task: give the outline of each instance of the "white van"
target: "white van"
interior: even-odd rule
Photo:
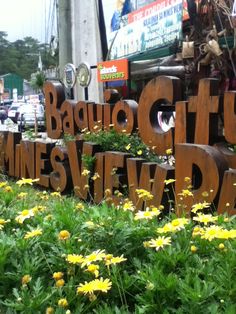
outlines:
[[[33,104],[29,103],[20,107],[18,111],[19,112],[17,120],[18,127],[19,131],[26,130],[24,129],[30,128],[34,128],[36,123],[37,123],[38,130],[39,129],[44,130],[45,128],[45,113],[44,106],[41,104]]]

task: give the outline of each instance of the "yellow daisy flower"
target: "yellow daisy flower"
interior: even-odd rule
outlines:
[[[108,266],[118,264],[127,260],[127,259],[123,257],[123,253],[119,258],[119,256],[117,257],[113,257],[105,262],[105,265]]]
[[[144,219],[148,220],[149,219],[153,219],[155,217],[159,216],[161,212],[158,209],[154,211],[152,211],[148,208],[147,207],[146,211],[138,211],[135,215],[134,220],[139,220]]]
[[[210,203],[208,203],[204,201],[202,204],[201,202],[193,205],[191,210],[194,214],[195,213],[200,210],[202,210],[206,208],[209,208],[210,207]]]
[[[64,273],[62,272],[54,272],[53,275],[53,279],[57,280],[55,281],[62,279],[64,275]]]
[[[149,242],[149,246],[156,249],[156,251],[160,250],[160,249],[164,248],[164,246],[172,245],[171,244],[171,238],[169,237],[160,237],[162,236],[159,237],[155,239],[151,239]]]
[[[194,253],[198,250],[196,246],[194,245],[193,244],[190,248],[191,252]]]
[[[131,146],[131,144],[128,144],[125,148],[126,150],[130,150]]]
[[[39,179],[24,178],[21,178],[23,179],[17,181],[17,182],[15,183],[21,187],[23,185],[30,184],[28,185],[33,185],[33,183],[39,181]]]
[[[7,186],[4,188],[4,192],[9,193],[13,192],[13,190],[11,186]]]
[[[209,195],[209,193],[207,191],[203,191],[205,192],[202,192],[202,196],[204,197],[208,197]]]
[[[177,231],[181,230],[185,228],[185,225],[190,223],[190,220],[185,218],[178,218],[174,219],[170,222],[174,229],[178,230]]]
[[[144,189],[136,189],[136,194],[137,192],[138,198],[139,198],[145,201],[147,201],[153,199],[153,195],[148,191]]]
[[[167,149],[166,148],[166,153],[167,155],[171,155],[173,151],[172,150],[171,148]]]
[[[230,229],[232,230],[229,230],[230,237],[228,238],[235,239],[236,237],[236,230],[234,229]]]
[[[35,237],[42,235],[42,229],[34,229],[36,230],[32,230],[26,233],[24,237],[24,239],[27,239]]]
[[[111,176],[115,175],[117,171],[117,168],[115,166],[111,171]]]
[[[95,172],[91,179],[95,181],[96,180],[100,178],[100,175],[96,172]]]
[[[192,236],[194,237],[203,235],[205,231],[204,230],[204,229],[198,226],[195,226],[193,229]]]
[[[53,314],[54,312],[54,308],[53,307],[49,307],[46,309],[46,313],[44,314]]]
[[[28,210],[26,209],[21,212],[19,214],[15,219],[18,223],[23,224],[24,220],[28,219],[34,216],[34,212],[32,210]]]
[[[74,265],[78,264],[82,264],[84,261],[84,257],[81,255],[72,254],[68,254],[66,258],[66,261],[70,263],[70,264],[74,264]]]
[[[85,271],[92,273],[95,277],[96,279],[99,275],[99,265],[94,264],[90,264]]]
[[[217,233],[216,238],[221,239],[230,239],[235,238],[235,235],[233,236],[233,232],[235,234],[235,233],[234,230],[229,230],[223,229],[221,230]]]
[[[92,229],[91,230],[95,228],[97,226],[91,221],[87,221],[86,220],[85,225],[88,229]]]
[[[205,240],[211,241],[216,238],[218,238],[218,235],[221,233],[222,227],[214,225],[213,225],[209,227],[204,230],[202,235],[201,236],[202,239],[207,239]]]
[[[78,294],[81,293],[85,295],[90,294],[94,294],[94,281],[88,282],[86,280],[84,284],[80,283],[78,289],[77,287],[77,292]]]
[[[101,278],[100,279],[96,279],[90,282],[85,282],[84,284],[80,284],[78,288],[77,289],[77,293],[81,293],[85,295],[90,294],[90,295],[97,291],[101,291],[107,293],[107,291],[111,289],[112,284],[109,279],[105,279]]]
[[[60,231],[58,236],[59,240],[68,240],[70,237],[71,236],[69,231],[65,230],[61,230],[63,231]]]
[[[39,211],[40,212],[45,211],[46,210],[46,206],[44,206],[38,205],[40,206],[36,206],[31,209],[36,215]]]
[[[47,221],[52,219],[53,217],[50,213],[48,216],[47,214],[44,218],[44,220],[46,220]]]
[[[164,234],[167,233],[175,232],[178,230],[170,223],[168,223],[163,226],[164,227],[157,228],[157,233],[163,234],[164,232]]]
[[[27,285],[31,280],[33,278],[28,274],[27,274],[23,276],[21,280],[23,286]]]
[[[23,192],[22,192],[18,194],[17,197],[18,199],[22,199],[26,197],[28,194],[29,193]]]
[[[95,251],[88,255],[84,257],[84,260],[81,266],[84,267],[85,265],[87,266],[93,263],[93,262],[100,261],[104,259],[106,255],[105,252],[105,250],[99,250]]]
[[[4,187],[9,184],[8,183],[7,181],[5,182],[0,182],[0,188]]]
[[[186,183],[190,184],[191,182],[191,178],[189,177],[185,177],[184,180]]]
[[[62,308],[66,308],[68,306],[68,302],[66,298],[62,298],[58,300],[58,306]]]
[[[214,222],[217,220],[218,220],[218,216],[213,216],[210,214],[205,215],[200,213],[198,213],[198,216],[194,217],[193,218],[194,221],[197,221],[204,224],[204,225],[208,225],[206,224]]]
[[[166,179],[168,180],[164,180],[165,185],[171,184],[172,183],[176,181],[175,179]]]
[[[143,245],[145,248],[149,248],[150,246],[149,241],[145,241],[144,240]]]
[[[57,280],[55,284],[57,288],[58,287],[59,288],[64,286],[65,282],[64,279],[60,279],[58,280]]]
[[[104,258],[105,261],[107,261],[113,258],[113,254],[106,254],[106,256]]]
[[[0,218],[0,226],[2,226],[9,222],[11,221],[9,220],[10,219],[6,220],[2,218]]]
[[[133,205],[132,201],[127,200],[122,206],[123,210],[126,211],[134,211],[135,209],[134,205]]]
[[[79,210],[83,211],[85,207],[83,203],[82,204],[81,202],[77,204],[75,208]]]
[[[193,196],[193,194],[190,190],[186,189],[183,189],[181,193],[179,193],[177,194],[184,197]]]
[[[106,293],[111,289],[112,284],[110,280],[108,279],[103,279],[102,277],[99,279],[95,279],[94,282],[94,290],[96,291],[100,291]]]
[[[55,192],[57,191],[50,193],[50,196],[55,197],[61,198],[61,193],[59,192]]]
[[[82,176],[87,176],[91,173],[90,172],[89,170],[85,168],[82,172],[82,174],[81,172]]]
[[[218,247],[220,250],[224,250],[225,249],[225,245],[222,243],[221,242],[218,246]]]

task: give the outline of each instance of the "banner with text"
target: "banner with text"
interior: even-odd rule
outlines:
[[[136,54],[145,52],[151,49],[163,47],[172,43],[177,39],[181,39],[182,35],[182,25],[183,7],[182,0],[161,0],[155,1],[141,7],[136,7],[132,1],[120,1],[103,0],[103,7],[106,25],[106,30],[109,54],[109,59],[115,59],[125,57]],[[118,2],[122,2],[124,3],[118,7]]]

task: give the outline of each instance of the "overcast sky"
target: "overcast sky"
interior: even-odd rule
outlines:
[[[52,35],[56,35],[56,12],[54,18],[54,25],[52,22],[52,10],[55,0],[0,0],[0,31],[5,31],[8,35],[7,40],[12,42],[18,39],[22,39],[25,37],[30,36],[38,40],[42,43],[49,42]]]

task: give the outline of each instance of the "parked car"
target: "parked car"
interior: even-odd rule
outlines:
[[[26,130],[24,129],[30,128],[34,128],[36,123],[37,123],[38,130],[39,129],[44,130],[45,128],[45,113],[44,106],[41,104],[25,104],[19,108],[18,111],[19,113],[17,118],[17,122],[19,131]]]
[[[7,118],[8,117],[7,110],[8,110],[7,107],[3,106],[0,106],[0,116],[1,124],[4,124],[4,122]]]
[[[25,105],[25,103],[13,103],[9,109],[8,112],[8,117],[15,123],[17,123],[17,119],[19,114],[19,108],[23,105]]]
[[[1,102],[1,106],[7,107],[9,109],[13,102],[13,100],[7,99],[6,100],[4,99],[5,100]]]

